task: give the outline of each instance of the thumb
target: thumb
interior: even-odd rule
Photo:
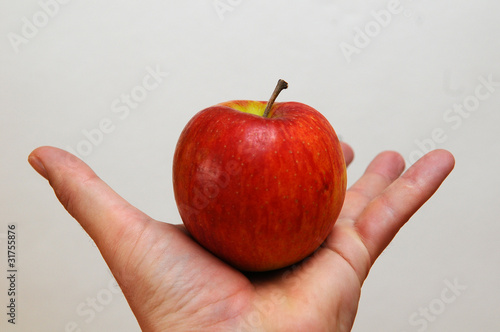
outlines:
[[[28,157],[28,161],[36,171],[48,180],[59,200],[69,213],[76,219],[95,242],[104,258],[109,265],[111,257],[118,250],[117,246],[131,242],[136,242],[138,237],[151,219],[146,215],[131,205],[114,191],[105,183],[81,160],[75,156],[63,150],[52,147],[41,147],[34,150]]]

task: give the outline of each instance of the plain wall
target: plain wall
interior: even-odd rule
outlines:
[[[491,84],[488,96],[475,94],[484,81],[500,82],[500,3],[490,0],[468,1],[439,0],[363,1],[359,0],[269,1],[208,0],[200,1],[62,1],[50,0],[13,2],[0,0],[0,268],[6,271],[6,225],[18,223],[18,324],[14,327],[6,322],[7,278],[0,278],[1,331],[65,331],[66,326],[76,325],[83,331],[140,331],[123,295],[114,291],[113,279],[93,242],[57,201],[49,185],[27,164],[27,156],[37,146],[50,145],[74,151],[123,197],[154,218],[171,223],[181,223],[174,200],[171,177],[172,157],[178,136],[189,119],[201,109],[231,99],[267,100],[278,78],[286,79],[290,86],[278,99],[299,101],[315,107],[329,119],[339,135],[355,149],[356,157],[348,172],[350,185],[355,181],[376,154],[387,149],[399,151],[410,165],[426,150],[443,147],[456,155],[456,168],[434,197],[409,221],[374,266],[364,285],[354,331],[500,331],[499,242],[500,190],[498,132],[500,97],[500,83]],[[440,296],[451,282],[464,286],[451,303],[444,303]],[[157,71],[157,83],[140,90],[149,71]],[[89,298],[101,299],[101,310],[91,310],[86,303]],[[136,100],[126,104],[124,97],[134,93]]]

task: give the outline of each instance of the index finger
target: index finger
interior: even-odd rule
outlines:
[[[346,144],[348,143],[340,142],[344,156],[345,162],[347,167],[350,163],[351,163],[354,157],[354,152],[350,145]]]
[[[400,177],[390,185],[379,195],[373,199],[359,217],[355,225],[367,248],[373,262],[387,246],[399,230],[409,219],[436,191],[454,167],[454,156],[446,150],[436,150],[427,154],[411,167]]]

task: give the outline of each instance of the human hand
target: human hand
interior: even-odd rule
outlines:
[[[82,161],[65,151],[50,147],[40,147],[29,155],[29,163],[49,181],[61,203],[93,239],[121,288],[142,330],[149,331],[349,331],[354,321],[360,296],[361,287],[373,263],[409,218],[430,198],[454,167],[454,157],[444,149],[430,152],[405,172],[403,159],[397,152],[383,152],[372,161],[364,174],[347,192],[343,209],[331,233],[319,249],[307,259],[291,267],[266,273],[243,273],[222,262],[199,245],[191,238],[183,226],[156,221],[132,206],[109,187]],[[342,144],[347,165],[353,160],[353,151],[348,145]]]

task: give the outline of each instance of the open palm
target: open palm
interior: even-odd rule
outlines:
[[[306,260],[289,268],[265,273],[242,273],[221,261],[195,242],[182,226],[156,221],[132,206],[111,189],[82,161],[65,151],[50,147],[41,147],[32,152],[29,158],[31,165],[49,181],[61,203],[92,237],[122,290],[143,331],[350,331],[355,318],[362,284],[375,260],[409,218],[430,198],[453,168],[454,160],[449,151],[437,150],[429,153],[405,172],[403,158],[395,152],[383,152],[372,161],[363,176],[348,190],[343,210],[330,235],[318,250]],[[353,160],[353,153],[349,145],[343,144],[344,153],[347,164]]]

